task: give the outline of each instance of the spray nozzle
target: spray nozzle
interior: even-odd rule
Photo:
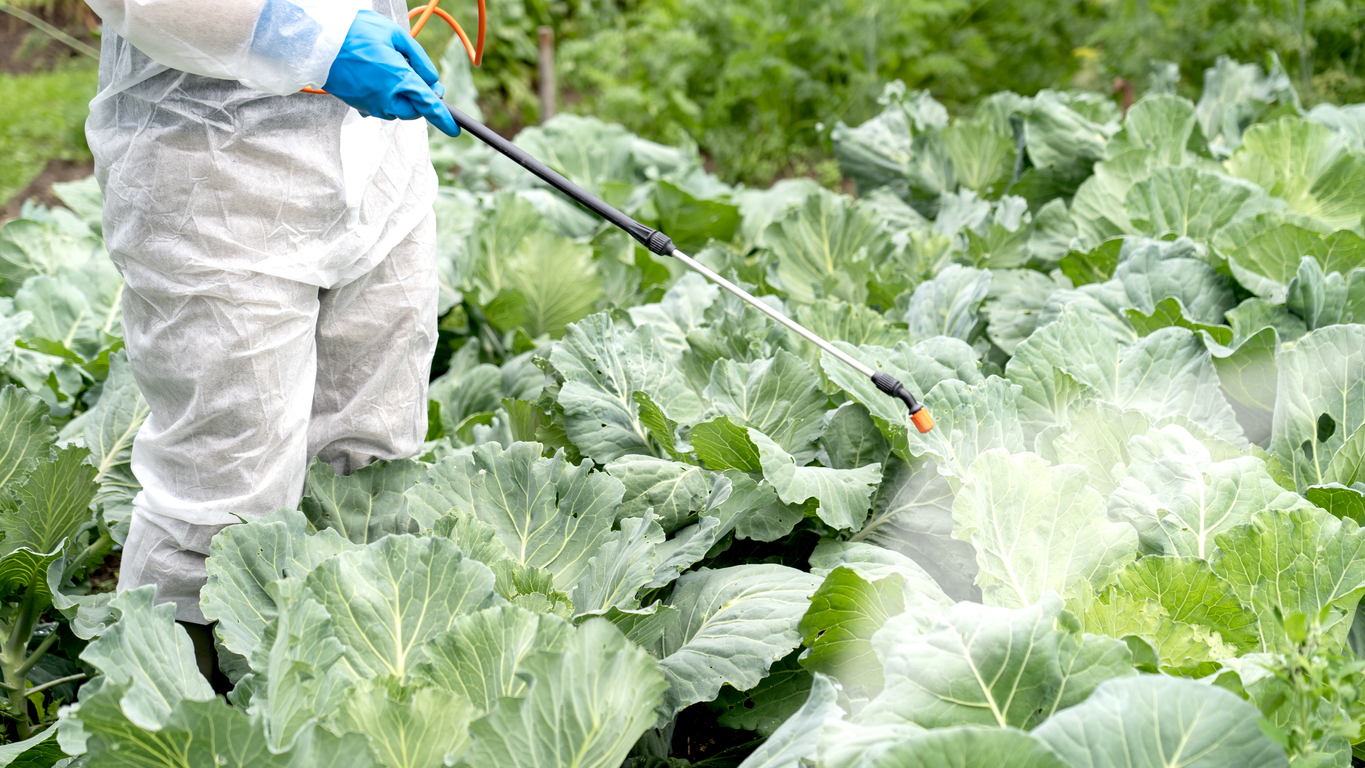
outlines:
[[[872,377],[872,381],[879,390],[888,395],[900,399],[906,404],[911,416],[911,420],[920,433],[929,433],[934,427],[934,420],[926,408],[919,403],[905,386],[895,378],[880,372],[875,372]]]

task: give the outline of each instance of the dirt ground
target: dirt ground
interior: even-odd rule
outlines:
[[[53,193],[52,185],[59,182],[72,181],[86,178],[94,172],[93,162],[75,162],[63,160],[51,160],[42,173],[0,210],[0,224],[18,217],[24,201],[34,198],[39,202],[50,207],[62,204]]]

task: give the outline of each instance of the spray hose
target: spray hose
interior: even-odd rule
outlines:
[[[868,378],[880,392],[902,401],[908,409],[911,421],[920,433],[929,433],[934,427],[934,421],[928,410],[920,404],[906,386],[888,374],[874,370],[707,267],[676,248],[670,237],[633,219],[562,176],[511,142],[444,101],[455,123],[461,128],[590,211],[629,234],[654,254],[675,258],[688,267],[770,317]],[[414,21],[411,32],[415,38],[434,14],[454,29],[476,67],[482,62],[486,30],[486,0],[478,0],[478,39],[474,44],[455,19],[437,6],[440,0],[431,0],[426,5],[412,9],[408,18]],[[313,94],[326,92],[310,89]]]
[[[446,22],[458,37],[475,67],[481,66],[485,47],[487,24],[487,15],[486,0],[477,0],[478,10],[478,23],[476,40],[472,42],[463,28],[453,16],[439,6],[440,0],[431,0],[426,5],[413,8],[409,11],[408,18],[411,23],[410,34],[415,39],[433,15]],[[325,90],[304,87],[303,92],[327,95]]]

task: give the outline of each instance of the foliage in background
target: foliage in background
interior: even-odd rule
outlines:
[[[836,122],[859,123],[875,114],[882,83],[898,78],[914,89],[927,89],[957,115],[986,94],[1005,89],[1028,95],[1041,89],[1077,86],[1108,94],[1116,76],[1145,88],[1153,60],[1179,60],[1182,94],[1195,97],[1203,89],[1202,74],[1221,55],[1258,63],[1278,52],[1308,103],[1365,101],[1364,0],[983,0],[749,0],[545,1],[496,0],[489,3],[492,25],[488,59],[474,79],[494,126],[507,130],[537,122],[535,27],[546,23],[556,28],[562,109],[622,124],[645,138],[675,144],[696,140],[723,180],[764,185],[777,176],[810,175],[833,187],[839,176],[829,161],[830,130]],[[460,19],[470,18],[470,9],[454,8]]]
[[[57,71],[20,75],[0,74],[0,102],[8,106],[0,115],[0,201],[7,201],[26,186],[53,159],[87,161],[91,158],[84,134],[89,101],[95,96],[98,75],[92,65],[63,68]]]
[[[1365,550],[1365,107],[1303,106],[1284,71],[1218,60],[1197,103],[1157,88],[1123,116],[1111,100],[1083,90],[994,95],[960,119],[925,92],[888,84],[874,118],[834,130],[835,154],[857,198],[796,178],[761,190],[731,186],[705,170],[697,148],[656,143],[599,120],[566,114],[516,135],[522,147],[643,221],[662,227],[701,260],[920,394],[939,424],[926,435],[868,381],[703,280],[651,255],[471,139],[432,136],[432,152],[447,173],[436,204],[444,370],[431,384],[431,434],[420,458],[374,464],[344,478],[315,463],[300,507],[230,528],[214,539],[203,598],[233,690],[227,707],[196,672],[189,640],[146,588],[108,600],[49,564],[43,592],[30,567],[37,544],[0,558],[29,579],[0,618],[30,616],[0,658],[16,688],[49,623],[71,641],[53,646],[87,682],[54,729],[0,757],[58,748],[92,765],[629,768],[660,766],[874,768],[901,766],[1346,768],[1363,733]],[[144,411],[112,333],[118,284],[99,251],[96,189],[88,182],[62,188],[72,212],[32,207],[0,231],[0,314],[16,345],[4,373],[23,387],[0,391],[34,424],[61,423],[57,448],[0,506],[3,545],[33,533],[25,515],[45,487],[78,489],[65,531],[97,548],[119,538],[136,482],[127,474],[127,439]],[[476,95],[457,49],[445,55],[447,92],[465,107]],[[35,701],[29,726],[42,728],[65,697]]]

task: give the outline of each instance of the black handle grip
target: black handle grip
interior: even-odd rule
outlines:
[[[676,248],[673,241],[666,235],[636,221],[567,179],[511,142],[449,104],[443,102],[460,128],[515,162],[554,188],[597,215],[628,233],[653,253],[670,257]]]

